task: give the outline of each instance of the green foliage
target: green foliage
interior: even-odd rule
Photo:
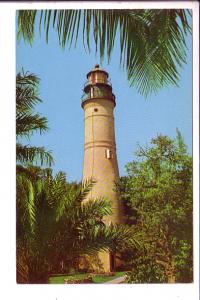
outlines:
[[[18,73],[16,77],[16,133],[17,137],[16,154],[17,161],[23,164],[30,163],[39,162],[42,164],[46,164],[51,165],[53,159],[50,152],[46,151],[44,147],[35,147],[28,145],[23,145],[18,141],[22,138],[30,139],[34,132],[38,132],[41,134],[48,130],[47,124],[47,120],[45,117],[41,117],[39,113],[34,113],[34,108],[37,103],[42,101],[41,100],[38,95],[39,78],[33,74],[25,73],[22,69],[22,73]]]
[[[192,170],[192,159],[188,154],[182,137],[178,129],[176,140],[172,140],[166,136],[159,135],[151,141],[152,147],[140,148],[137,152],[138,161],[127,164],[127,170],[128,176],[121,180],[120,189],[122,199],[126,202],[127,222],[134,224],[141,234],[141,243],[145,250],[132,257],[133,265],[133,272],[130,279],[138,282],[158,282],[156,278],[158,272],[160,272],[160,280],[167,278],[168,282],[192,282]],[[142,275],[143,270],[148,267],[152,270]],[[151,261],[151,264],[146,265],[145,261]]]
[[[166,283],[167,279],[165,274],[164,267],[157,264],[154,257],[144,256],[139,256],[133,261],[132,268],[133,268],[132,272],[128,272],[127,275],[127,283]]]
[[[120,38],[120,54],[119,61],[126,70],[130,85],[135,87],[141,94],[146,96],[157,91],[164,86],[171,84],[177,84],[179,79],[178,67],[182,66],[186,61],[186,47],[185,36],[192,31],[189,24],[191,15],[189,10],[177,9],[131,10],[133,9],[125,10],[116,9],[102,10],[91,9],[87,10],[22,10],[18,11],[18,38],[22,38],[32,44],[35,32],[35,24],[38,23],[40,30],[44,29],[47,43],[52,27],[57,32],[59,43],[62,47],[76,45],[77,41],[82,33],[83,47],[90,52],[91,46],[91,41],[95,43],[96,49],[100,54],[102,61],[106,53],[109,62],[116,42],[118,37],[117,32],[119,32]]]
[[[72,268],[78,268],[78,264],[80,256],[85,255],[93,255],[100,251],[117,251],[129,247],[138,246],[132,229],[127,226],[122,226],[110,224],[106,226],[103,221],[104,216],[112,214],[111,205],[107,200],[101,199],[96,199],[84,201],[94,183],[92,180],[86,181],[83,185],[67,182],[65,174],[61,172],[53,176],[50,169],[41,169],[32,166],[30,169],[20,168],[21,172],[17,176],[17,240],[20,246],[18,253],[18,262],[23,255],[25,263],[28,267],[29,282],[37,283],[47,281],[49,273],[68,272]]]

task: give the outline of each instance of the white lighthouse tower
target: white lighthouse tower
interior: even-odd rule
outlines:
[[[84,95],[82,98],[82,107],[84,111],[85,137],[84,152],[83,181],[92,177],[96,182],[89,195],[88,198],[104,197],[110,201],[112,205],[112,215],[108,217],[105,217],[104,222],[107,224],[111,222],[114,223],[122,223],[123,213],[115,187],[115,182],[118,181],[119,177],[118,165],[116,151],[114,116],[113,112],[116,104],[115,100],[115,96],[112,91],[112,86],[108,78],[108,73],[100,68],[98,64],[94,66],[96,67],[87,74],[87,81],[84,87]],[[107,272],[114,271],[116,263],[114,255],[109,253],[101,252],[99,255],[104,271]]]

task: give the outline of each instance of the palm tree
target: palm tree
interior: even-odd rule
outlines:
[[[23,145],[18,141],[22,138],[26,138],[29,139],[33,133],[38,131],[42,133],[48,130],[47,124],[47,120],[45,117],[41,117],[38,113],[33,113],[34,106],[42,100],[38,96],[38,92],[39,78],[33,74],[25,73],[22,69],[22,73],[18,73],[16,77],[16,133],[17,137],[16,154],[16,158],[18,162],[22,164],[31,163],[39,161],[41,164],[46,163],[50,165],[54,161],[50,153],[46,151],[44,147],[33,147],[29,145]]]
[[[18,274],[27,278],[28,283],[42,283],[47,282],[50,272],[61,272],[61,262],[64,262],[65,268],[65,272],[68,272],[70,267],[78,268],[78,263],[81,256],[85,254],[94,255],[100,250],[120,251],[125,247],[136,247],[136,240],[132,229],[126,226],[114,225],[106,226],[102,219],[105,216],[111,214],[111,205],[108,201],[101,199],[91,200],[83,204],[83,200],[88,194],[95,183],[91,180],[86,182],[82,185],[70,184],[66,182],[65,173],[59,172],[54,178],[50,169],[43,170],[32,167],[30,174],[35,174],[34,178],[27,180],[27,176],[23,174],[19,174],[17,178],[17,258]],[[19,281],[23,277],[19,276]]]
[[[36,178],[36,175],[33,168],[27,168],[24,166],[38,161],[42,164],[45,163],[50,165],[53,161],[53,159],[50,152],[45,151],[44,147],[35,147],[21,144],[18,140],[25,138],[30,138],[33,133],[38,131],[42,133],[48,129],[47,124],[47,119],[38,114],[34,114],[33,109],[36,104],[41,101],[38,95],[39,78],[33,74],[25,73],[22,69],[22,73],[18,73],[16,77],[16,134],[17,138],[16,151],[16,158],[18,163],[17,168],[17,215],[20,215],[20,212],[31,207],[29,202],[31,199],[30,195],[33,189],[32,180]],[[17,277],[19,282],[28,282],[28,267],[26,263],[26,248],[20,237],[21,234],[19,228],[19,220],[17,217]],[[23,214],[23,221],[25,222],[27,216]],[[28,236],[30,229],[27,227],[27,236]],[[30,209],[28,214],[32,215]]]
[[[170,84],[178,85],[179,77],[179,73],[178,68],[183,66],[186,61],[186,45],[185,36],[192,31],[189,24],[191,14],[189,10],[177,9],[143,9],[145,10],[132,9],[126,10],[114,9],[105,10],[88,9],[84,10],[28,10],[18,11],[18,38],[23,37],[25,41],[32,43],[34,38],[36,24],[39,24],[40,31],[44,27],[47,43],[51,26],[55,29],[58,35],[59,42],[62,47],[69,46],[76,44],[81,32],[84,46],[86,50],[91,51],[91,42],[95,44],[96,48],[96,52],[99,51],[101,60],[106,53],[109,63],[112,52],[118,38],[118,32],[120,37],[120,63],[127,72],[127,76],[131,86],[134,86],[139,92],[145,96],[157,91],[161,88]]]

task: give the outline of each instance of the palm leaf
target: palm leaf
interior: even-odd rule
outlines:
[[[35,163],[39,162],[43,165],[44,164],[51,165],[53,162],[53,158],[50,151],[46,151],[44,147],[32,147],[28,145],[22,145],[18,143],[17,142],[16,149],[16,157],[17,161],[22,163],[23,164],[27,163],[28,162],[32,162],[30,163],[37,162]]]
[[[87,216],[87,218],[100,218],[100,219],[104,217],[112,214],[112,207],[111,202],[107,201],[103,198],[99,198],[97,199],[91,199],[83,203],[83,204],[81,207],[81,213],[80,213],[84,220],[85,216]]]
[[[38,87],[40,79],[34,74],[30,74],[27,72],[25,73],[22,68],[22,73],[18,73],[16,77],[16,105],[17,113],[30,112],[38,102],[41,102],[41,100],[38,96]]]
[[[34,36],[34,34],[35,20],[37,11],[33,10],[28,10],[30,11],[25,10],[21,10],[20,12],[21,18],[18,18],[18,30],[17,37],[19,40],[22,36],[25,37],[25,40],[28,40],[29,43],[32,44]]]
[[[35,204],[34,191],[33,186],[30,180],[28,183],[28,195],[27,210],[29,217],[29,221],[31,232],[34,233],[35,229],[36,218],[35,217]]]
[[[111,224],[106,226],[94,226],[89,228],[85,234],[81,242],[82,242],[79,252],[85,254],[91,255],[95,254],[99,251],[108,251],[118,252],[122,251],[126,249],[135,249],[133,248],[139,249],[141,246],[140,241],[134,230],[131,227],[124,225]]]
[[[82,181],[82,185],[78,191],[75,197],[76,198],[76,202],[80,203],[84,200],[85,200],[88,195],[90,192],[95,183],[96,183],[94,179],[90,178],[88,179],[83,182]]]
[[[72,186],[67,189],[65,184],[62,181],[62,185],[65,189],[66,190],[60,189],[59,190],[60,196],[59,198],[58,196],[59,200],[57,203],[56,216],[56,221],[59,221],[64,214],[64,218],[65,217],[69,216],[75,223],[75,221],[80,219],[80,216],[84,218],[85,215],[89,216],[88,215],[89,211],[89,206],[92,211],[92,207],[91,200],[85,208],[81,206],[82,201],[85,199],[95,183],[95,181],[91,179],[89,179],[82,183],[82,185],[77,189],[79,190],[74,190],[74,187]],[[102,203],[100,201],[99,208]]]
[[[59,172],[56,176],[54,180],[52,180],[51,191],[52,189],[52,196],[50,193],[49,197],[51,197],[55,199],[55,218],[56,222],[60,221],[64,214],[64,217],[70,216],[72,208],[73,203],[72,205],[74,194],[74,190],[72,186],[68,187],[66,183],[66,177],[64,173],[63,172]]]
[[[29,137],[33,134],[32,133],[39,131],[40,133],[41,134],[46,131],[48,130],[47,123],[47,119],[44,117],[40,117],[40,115],[39,114],[23,113],[17,113],[16,120],[16,133],[18,137],[22,136]]]
[[[47,121],[46,117],[42,117],[37,113],[33,113],[34,106],[42,100],[38,96],[38,89],[39,79],[36,75],[26,72],[26,74],[22,68],[22,72],[18,73],[16,77],[16,131],[17,139],[25,137],[25,138],[29,138],[33,133],[39,131],[41,135],[44,132],[48,130]],[[17,161],[23,163],[32,162],[39,162],[51,165],[53,163],[53,159],[50,152],[48,152],[42,147],[32,147],[27,145],[23,147],[19,142],[16,146],[16,151]]]
[[[17,223],[17,230],[20,236],[21,236],[21,230],[23,230],[24,238],[27,239],[31,238],[34,234],[35,233],[36,217],[35,198],[35,194],[33,185],[30,179],[27,178],[24,172],[23,173],[17,174]]]
[[[118,38],[117,33],[119,29],[120,35],[120,62],[127,72],[127,76],[131,86],[134,86],[142,95],[146,96],[170,84],[178,84],[179,78],[178,66],[182,67],[186,60],[186,48],[185,35],[191,32],[191,28],[189,24],[190,11],[178,9],[146,10],[122,10],[118,9],[100,10],[72,10],[18,11],[18,30],[21,36],[27,41],[32,43],[34,36],[34,25],[36,22],[36,15],[40,16],[40,30],[43,22],[44,30],[46,34],[46,39],[48,42],[49,30],[51,25],[57,31],[59,42],[62,47],[75,45],[81,31],[82,33],[83,44],[86,50],[90,51],[91,38],[93,39],[97,52],[98,50],[102,61],[106,52],[108,60],[110,62],[112,52]]]

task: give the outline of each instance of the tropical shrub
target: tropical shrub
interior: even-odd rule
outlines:
[[[182,137],[177,129],[177,138],[173,140],[166,136],[160,135],[151,140],[152,147],[140,147],[136,154],[138,159],[126,165],[128,176],[121,179],[119,186],[122,200],[126,203],[126,208],[127,222],[134,225],[140,236],[140,241],[143,246],[143,250],[139,252],[137,251],[130,256],[126,255],[128,265],[132,267],[132,272],[129,278],[129,282],[191,282],[193,277],[192,264],[192,228],[193,224],[192,213],[192,158],[188,153]]]

